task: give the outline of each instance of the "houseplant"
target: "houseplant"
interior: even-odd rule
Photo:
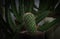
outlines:
[[[35,31],[35,26],[38,26],[38,23],[45,18],[47,16],[50,14],[51,10],[53,11],[53,6],[52,9],[49,6],[51,6],[51,5],[48,5],[49,3],[48,2],[44,3],[44,1],[41,0],[42,3],[41,4],[39,4],[39,8],[38,8],[38,11],[36,11],[33,9],[33,7],[36,7],[34,6],[34,0],[18,0],[19,1],[19,7],[18,7],[18,11],[16,7],[15,0],[10,0],[11,8],[9,8],[9,4],[7,4],[8,0],[6,0],[6,7],[5,8],[6,8],[6,15],[5,16],[6,16],[6,20],[12,30],[12,29],[13,35],[12,39],[15,39],[15,37],[17,38],[16,36],[18,36],[19,32],[22,32],[22,28],[25,27],[25,25],[29,28],[28,28],[26,33],[23,33],[27,35],[27,33],[29,34],[30,37],[30,32],[32,31],[33,34],[33,31]],[[39,30],[39,31],[45,31],[48,30],[49,28],[52,27],[52,25],[53,25],[58,22],[58,20],[55,20],[49,23],[48,21],[47,24],[44,25],[42,26],[37,27],[37,30]],[[11,16],[11,13],[13,13],[16,18],[16,20],[13,20]],[[25,14],[30,12],[31,15],[28,14],[28,15],[27,15],[28,17],[24,17]],[[32,24],[30,25],[30,23],[36,23],[36,24],[34,24],[35,25],[34,27],[32,27]],[[25,21],[24,21],[26,19],[26,20],[28,23],[25,24],[24,26],[24,23]],[[34,18],[35,17],[36,20],[36,22],[35,22],[35,20],[33,20]],[[41,32],[40,32],[40,35],[43,37],[41,34]],[[35,16],[32,16],[33,13]],[[34,35],[37,34],[37,33],[34,32],[35,34]],[[44,32],[42,32],[42,35]],[[28,20],[30,20],[29,22]],[[33,20],[32,22],[31,20]],[[31,18],[31,19],[28,18]],[[26,31],[26,30],[23,30]],[[31,30],[31,31],[28,30]],[[35,13],[35,12],[37,12]],[[28,32],[29,31],[29,33]],[[23,34],[21,33],[23,35]],[[47,0],[46,0],[47,1]],[[28,7],[28,8],[27,8]],[[30,17],[31,16],[31,17]],[[24,17],[24,18],[23,17]],[[32,18],[31,17],[32,17]],[[27,26],[28,25],[28,26]],[[37,31],[36,31],[37,32]],[[22,38],[21,39],[22,39]]]

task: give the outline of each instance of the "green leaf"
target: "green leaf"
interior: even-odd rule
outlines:
[[[19,17],[20,19],[19,20],[20,24],[23,20],[23,15],[25,11],[24,10],[24,0],[19,0]]]
[[[11,8],[13,12],[17,19],[18,21],[19,17],[17,9],[15,2],[15,0],[11,0]]]
[[[39,0],[39,10],[37,11],[44,10],[48,9],[49,5],[48,7],[48,1],[46,0]]]
[[[42,12],[38,15],[36,19],[36,23],[38,23],[46,17],[48,16],[49,12],[50,11],[46,11]]]
[[[17,28],[17,33],[23,26],[23,16],[25,12],[24,9],[24,0],[18,0],[19,2],[19,20],[18,20],[20,24],[19,24]]]
[[[16,25],[13,21],[10,13],[8,10],[8,20],[9,24],[13,31],[14,33],[16,29]]]
[[[34,5],[34,0],[24,0],[25,4],[25,12],[32,12]]]
[[[49,24],[48,22],[41,26],[39,28],[40,31],[46,31],[50,28],[59,23],[60,23],[59,20],[60,19],[56,19],[51,22]]]
[[[24,13],[24,0],[19,0],[19,15],[25,14]]]

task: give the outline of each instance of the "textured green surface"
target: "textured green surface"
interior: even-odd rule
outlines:
[[[32,32],[32,33],[36,32],[36,27],[35,16],[31,13],[26,13],[25,15],[24,13],[24,18],[27,30],[29,31],[27,32]]]

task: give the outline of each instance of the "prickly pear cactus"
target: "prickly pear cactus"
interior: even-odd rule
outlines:
[[[27,31],[30,33],[35,33],[37,29],[36,28],[35,16],[31,13],[27,13],[25,14],[24,15],[24,19],[26,26]]]

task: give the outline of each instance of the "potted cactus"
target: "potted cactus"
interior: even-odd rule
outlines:
[[[8,0],[7,0],[6,1],[6,8],[5,6],[6,10],[6,14],[5,12],[6,20],[7,24],[9,25],[12,31],[12,37],[9,38],[12,39],[44,39],[46,35],[46,32],[50,31],[49,32],[50,32],[52,27],[56,27],[52,25],[54,25],[58,23],[59,23],[59,19],[56,18],[56,19],[51,22],[47,22],[40,26],[40,25],[37,24],[46,17],[52,12],[53,12],[54,8],[53,10],[53,7],[51,8],[52,5],[49,5],[49,2],[48,4],[49,0],[48,2],[44,3],[44,1],[40,0],[39,0],[39,8],[36,7],[34,3],[34,0],[18,0],[18,4],[17,7],[15,2],[17,1],[13,0],[9,0],[10,1],[8,5],[7,2],[8,4]],[[13,20],[12,15],[13,14],[16,19]],[[32,8],[36,8],[39,10],[37,11],[36,11]],[[9,6],[10,3],[10,8]],[[46,1],[47,1],[48,0],[46,0]],[[41,1],[41,4],[40,2]],[[19,5],[19,6],[18,7],[18,5]],[[50,34],[51,33],[49,33],[49,34]]]

